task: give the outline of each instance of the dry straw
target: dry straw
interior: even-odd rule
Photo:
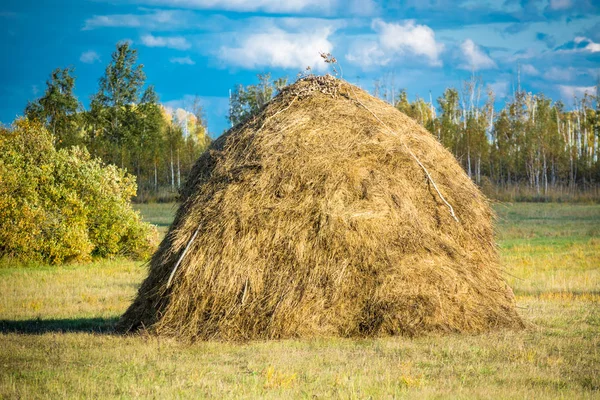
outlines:
[[[454,158],[425,130],[395,108],[336,78],[309,76],[284,89],[254,117],[223,134],[198,160],[183,191],[182,202],[172,227],[150,263],[150,271],[135,300],[118,324],[121,331],[134,331],[146,326],[151,332],[190,340],[203,339],[237,340],[335,335],[347,336],[414,335],[430,332],[479,332],[499,328],[515,328],[524,326],[515,310],[514,295],[501,276],[493,236],[493,216],[485,198],[464,173]]]

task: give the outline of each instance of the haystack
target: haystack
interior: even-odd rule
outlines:
[[[492,329],[522,327],[522,322],[515,310],[514,296],[501,275],[493,228],[493,215],[488,203],[454,158],[431,134],[392,106],[343,81],[327,76],[303,78],[285,89],[253,117],[221,136],[198,160],[183,190],[182,203],[169,231],[150,263],[149,273],[136,298],[118,324],[121,331],[146,329],[154,333],[188,339],[238,340],[339,335],[343,336],[416,335],[428,332],[480,332]]]

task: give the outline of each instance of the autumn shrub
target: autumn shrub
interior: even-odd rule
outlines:
[[[131,208],[130,200],[136,191],[135,178],[113,165],[105,165],[98,159],[91,157],[87,150],[78,147],[56,150],[53,144],[53,137],[40,123],[22,119],[15,122],[11,129],[4,128],[0,130],[0,255],[26,260],[36,260],[53,263],[119,255],[135,258],[145,258],[154,252],[157,234],[154,227],[141,221],[139,214]]]

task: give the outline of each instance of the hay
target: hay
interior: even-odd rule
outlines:
[[[515,310],[514,296],[500,274],[497,251],[493,238],[493,215],[486,200],[454,159],[427,131],[393,107],[340,80],[327,76],[305,78],[286,88],[257,115],[219,138],[198,160],[183,190],[182,201],[174,222],[150,264],[149,274],[139,290],[138,296],[119,322],[121,332],[146,328],[155,333],[187,339],[234,340],[322,336],[416,335],[428,332],[480,332],[492,329],[524,326]],[[449,213],[448,204],[459,219]]]

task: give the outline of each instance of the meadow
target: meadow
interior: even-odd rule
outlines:
[[[498,214],[497,235],[505,277],[515,292],[520,313],[529,325],[524,331],[502,331],[478,335],[432,335],[416,338],[392,337],[369,339],[328,338],[241,343],[202,342],[191,344],[145,335],[120,336],[112,333],[112,326],[128,305],[146,272],[144,264],[118,259],[62,266],[22,265],[4,259],[0,264],[0,398],[353,398],[600,398],[600,205],[514,203],[494,205]],[[162,235],[166,232],[175,210],[173,204],[137,205],[146,220],[157,225]]]

